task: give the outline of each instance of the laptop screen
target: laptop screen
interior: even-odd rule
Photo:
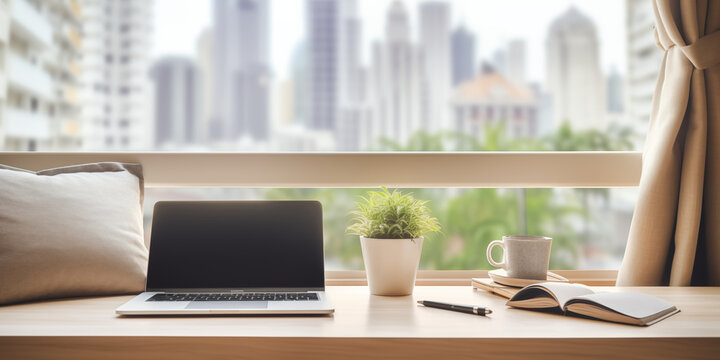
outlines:
[[[223,201],[173,202],[158,202],[155,206],[152,227],[147,283],[147,290],[174,289],[267,288],[324,288],[322,212],[320,203],[315,201]]]

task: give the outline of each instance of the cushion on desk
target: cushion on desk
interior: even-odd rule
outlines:
[[[142,215],[143,185],[142,167],[138,164],[94,163],[32,172],[0,164],[0,304],[58,297],[135,293],[144,290],[148,253],[143,238],[143,219]]]

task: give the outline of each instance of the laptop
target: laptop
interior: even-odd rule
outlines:
[[[160,201],[154,207],[146,287],[146,291],[116,309],[116,313],[122,315],[294,314],[329,314],[335,312],[325,293],[322,216],[321,204],[316,201]]]

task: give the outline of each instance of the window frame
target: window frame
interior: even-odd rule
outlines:
[[[347,153],[191,153],[169,152],[0,152],[0,163],[33,171],[76,164],[111,161],[143,164],[145,187],[236,187],[259,188],[281,187],[294,188],[350,188],[365,187],[434,188],[449,187],[472,188],[604,188],[635,187],[639,185],[642,162],[642,152],[618,151],[580,152],[369,152]],[[418,285],[467,285],[470,277],[487,277],[487,270],[419,270],[417,280]],[[617,270],[552,270],[572,280],[590,285],[614,285]],[[325,271],[328,285],[366,285],[364,271]]]
[[[642,153],[630,151],[603,151],[549,152],[395,152],[319,153],[307,152],[285,153],[227,153],[139,152],[0,152],[0,163],[30,170],[37,170],[77,164],[110,161],[143,164],[145,187],[236,187],[259,188],[279,187],[296,188],[350,188],[386,186],[396,188],[594,188],[638,187],[642,163]]]

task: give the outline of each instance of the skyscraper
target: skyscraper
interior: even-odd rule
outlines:
[[[525,41],[521,39],[515,39],[508,42],[507,63],[507,70],[506,77],[512,82],[521,86],[526,86],[526,48]]]
[[[292,77],[293,91],[293,122],[298,125],[302,126],[309,127],[309,74],[308,59],[307,42],[303,41],[296,46],[293,52],[292,56],[290,73]]]
[[[507,74],[508,68],[507,53],[507,49],[503,48],[496,49],[493,53],[492,58],[492,68],[499,73],[504,75]],[[485,65],[487,64],[482,64]]]
[[[308,81],[309,107],[308,112],[309,116],[308,127],[312,129],[335,131],[341,107],[354,104],[358,95],[358,79],[360,68],[359,62],[361,58],[360,48],[361,34],[361,24],[356,14],[356,4],[354,0],[307,0],[307,8],[308,46],[307,50],[309,75]]]
[[[310,129],[334,130],[337,113],[337,106],[339,89],[338,72],[339,34],[338,23],[340,2],[336,0],[307,0],[307,10],[309,77],[309,120],[308,124]]]
[[[201,85],[198,81],[198,73],[194,63],[190,58],[176,57],[166,57],[156,62],[152,68],[151,75],[155,85],[154,128],[154,143],[157,148],[174,148],[191,145],[198,141],[201,133],[200,127],[203,123],[199,121],[201,113],[199,106]]]
[[[450,110],[451,68],[450,23],[450,8],[448,4],[443,2],[426,2],[420,4],[420,44],[424,61],[424,78],[427,82],[426,91],[426,98],[428,104],[427,112],[422,114],[422,126],[426,131],[433,132],[442,129],[449,128],[448,118]]]
[[[424,70],[422,51],[410,40],[410,25],[407,11],[403,3],[396,0],[391,6],[387,16],[384,42],[374,44],[372,59],[371,92],[373,107],[372,118],[373,116],[372,139],[378,139],[384,137],[403,143],[408,139],[412,133],[422,128],[420,117],[422,113],[427,113],[425,83],[423,78]]]
[[[624,109],[623,83],[623,79],[614,66],[607,78],[607,111],[611,113],[622,113]]]
[[[213,62],[214,50],[213,42],[214,38],[212,28],[207,28],[202,31],[197,40],[196,45],[195,63],[197,74],[197,85],[200,98],[199,105],[199,113],[197,132],[194,137],[196,142],[200,143],[204,143],[208,141],[208,133],[213,116],[214,94],[214,60]]]
[[[462,25],[455,29],[452,34],[452,71],[453,85],[456,86],[465,81],[472,79],[475,74],[475,67],[476,47],[475,36],[466,29],[464,25]]]
[[[116,1],[108,0],[82,0],[83,10],[83,29],[85,37],[82,49],[83,55],[83,114],[85,130],[85,148],[89,150],[132,149],[146,149],[151,143],[150,83],[148,79],[152,33],[152,16],[153,2],[141,0]]]
[[[269,110],[269,46],[269,0],[214,0],[214,59],[214,114],[210,132],[213,139],[232,142],[242,138],[248,138],[258,141],[268,140],[270,119]]]
[[[340,0],[339,7],[339,18],[338,29],[339,27],[338,48],[339,52],[337,56],[339,62],[338,67],[339,72],[337,77],[339,84],[339,106],[351,105],[356,103],[361,95],[360,73],[361,71],[362,49],[361,45],[362,39],[362,25],[361,21],[357,15],[357,6],[355,0]]]
[[[599,61],[600,57],[597,34],[594,22],[574,7],[571,7],[551,24],[547,39],[547,83],[552,97],[553,121],[556,127],[565,122],[569,123],[574,129],[604,129],[604,123],[605,103],[604,78],[601,72]]]
[[[642,0],[627,0],[626,5],[627,67],[627,92],[625,96],[627,115],[632,125],[641,134],[646,133],[650,115],[655,87],[664,53],[656,44],[654,40],[653,27],[655,21],[653,7],[651,2]]]
[[[25,0],[0,1],[0,149],[13,150],[76,150],[82,146],[82,126],[80,116],[80,101],[79,80],[81,67],[79,62],[82,39],[80,33],[81,6],[76,0],[61,2],[32,2]]]

